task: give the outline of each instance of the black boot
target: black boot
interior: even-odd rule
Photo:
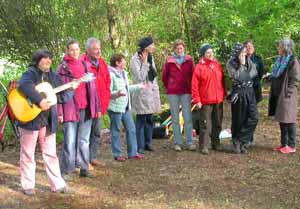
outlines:
[[[238,141],[237,141],[233,143],[233,152],[236,154],[241,154],[241,143]]]
[[[241,144],[240,150],[242,154],[247,154],[248,152],[246,144]]]

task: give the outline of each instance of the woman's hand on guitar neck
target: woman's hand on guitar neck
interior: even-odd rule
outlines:
[[[46,111],[46,110],[50,109],[51,106],[49,104],[47,100],[48,99],[42,99],[40,103],[39,104],[39,105],[42,110],[42,111]]]
[[[80,82],[76,80],[74,80],[71,84],[72,87],[70,87],[74,90],[77,89],[80,84]]]

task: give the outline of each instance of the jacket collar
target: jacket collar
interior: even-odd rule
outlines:
[[[176,61],[176,60],[173,56],[169,56],[167,59],[167,63],[171,63],[178,64]],[[184,58],[184,62],[183,63],[188,61],[193,59],[192,58],[190,55],[185,55]]]

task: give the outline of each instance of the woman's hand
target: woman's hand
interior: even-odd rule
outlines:
[[[97,113],[96,117],[99,118],[103,115],[102,114],[101,112],[97,112]]]
[[[199,109],[203,108],[202,107],[202,103],[200,102],[196,104]]]
[[[126,96],[127,95],[126,92],[122,92],[122,90],[119,90],[117,93],[117,98],[122,96]]]
[[[148,64],[148,52],[144,50],[143,52],[139,54],[139,55],[142,60],[142,62],[146,64],[147,62]]]
[[[63,123],[63,116],[58,116],[58,121],[59,123]]]
[[[246,54],[242,52],[241,54],[240,52],[239,59],[240,63],[243,65],[245,65],[246,61]]]
[[[147,82],[149,83],[144,82],[146,83],[142,82],[144,83],[140,83],[140,89],[144,89],[151,88],[151,83]]]
[[[77,81],[73,81],[71,84],[71,88],[74,90],[77,89],[80,84],[81,83]]]
[[[51,106],[49,104],[47,99],[42,99],[39,104],[39,105],[42,110],[42,111],[46,111],[46,110],[50,109]]]

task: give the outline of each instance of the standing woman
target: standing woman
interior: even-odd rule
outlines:
[[[80,177],[93,177],[93,175],[88,172],[90,158],[89,151],[90,136],[93,118],[97,118],[100,114],[99,100],[95,80],[87,83],[81,83],[77,89],[75,90],[74,97],[66,103],[59,105],[59,118],[60,122],[63,122],[63,130],[64,136],[61,153],[60,162],[61,171],[63,178],[67,181],[73,180],[75,168],[80,167]],[[80,51],[79,41],[72,39],[66,43],[66,53],[57,71],[60,77],[64,83],[67,83],[74,79],[80,79],[85,73],[90,72],[85,62],[79,59]]]
[[[19,89],[28,99],[32,103],[37,105],[42,111],[35,119],[29,122],[19,124],[20,136],[20,162],[21,184],[24,194],[31,196],[35,195],[35,171],[36,167],[35,156],[35,152],[37,140],[39,141],[46,172],[53,192],[63,192],[67,193],[71,191],[67,186],[61,175],[58,158],[56,152],[56,133],[58,124],[57,109],[56,105],[50,106],[46,98],[44,98],[35,90],[35,86],[40,83],[45,81],[50,83],[53,88],[63,84],[59,78],[51,69],[52,59],[52,54],[47,50],[39,50],[33,54],[31,63],[27,71],[22,76],[19,82]],[[72,91],[66,91],[59,94],[58,98],[58,102],[65,102],[73,96]]]
[[[286,154],[295,152],[296,130],[297,104],[297,83],[299,80],[300,71],[299,62],[294,54],[294,43],[292,39],[284,38],[278,42],[278,52],[279,56],[276,60],[272,70],[271,77],[271,87],[269,103],[269,116],[274,116],[275,114],[275,119],[279,122],[281,133],[281,145],[275,148],[274,150]]]
[[[131,114],[131,106],[130,93],[134,91],[138,91],[147,86],[144,84],[129,85],[127,74],[125,70],[126,64],[125,57],[121,54],[114,54],[111,59],[109,68],[111,79],[111,98],[110,103],[108,109],[108,113],[110,118],[111,142],[112,152],[115,160],[120,161],[125,161],[126,157],[122,156],[121,135],[120,136],[121,128],[121,123],[123,123],[126,131],[127,153],[129,159],[142,159],[145,157],[137,153],[137,147],[136,130],[135,126],[134,121]]]
[[[223,103],[226,92],[224,76],[223,70],[221,64],[214,58],[214,54],[211,45],[207,44],[203,44],[200,48],[199,52],[201,57],[197,65],[193,74],[192,81],[192,90],[193,102],[198,106],[200,119],[199,126],[199,146],[201,154],[209,154],[208,147],[209,141],[210,136],[211,140],[212,149],[220,151],[221,149],[219,135],[222,127],[223,111]]]
[[[132,78],[134,83],[137,84],[144,82],[149,83],[148,88],[139,90],[138,92],[133,92],[132,99],[132,108],[136,114],[136,131],[138,146],[138,151],[142,154],[144,150],[153,151],[152,141],[153,121],[153,113],[158,113],[161,109],[161,105],[160,101],[159,88],[157,81],[157,72],[153,58],[153,54],[155,50],[155,46],[151,37],[145,37],[138,41],[138,49],[131,59],[130,67],[132,72]]]
[[[255,94],[257,105],[263,99],[262,94],[261,80],[264,73],[264,67],[262,59],[259,55],[256,54],[255,48],[253,43],[251,40],[247,40],[249,41],[244,42],[244,44],[247,50],[247,56],[249,56],[252,62],[255,64],[257,72],[257,76],[253,78],[253,86]],[[255,145],[254,138],[252,138],[247,146],[249,147]]]
[[[229,76],[232,80],[231,104],[232,118],[232,124],[231,128],[232,132],[232,139],[234,148],[234,152],[238,154],[243,153],[247,153],[247,145],[253,137],[254,133],[258,120],[258,113],[257,111],[255,95],[253,87],[253,78],[257,75],[257,71],[255,65],[247,55],[245,46],[239,43],[236,43],[232,50],[231,57],[227,64],[227,67]]]
[[[189,150],[195,150],[196,148],[192,141],[192,133],[193,125],[192,121],[191,104],[191,86],[192,76],[194,68],[194,63],[192,57],[189,55],[185,55],[184,51],[185,49],[185,45],[184,41],[180,40],[176,40],[174,44],[174,51],[173,55],[169,56],[163,68],[163,73],[162,78],[166,91],[170,105],[172,120],[172,125],[174,134],[175,144],[174,149],[177,151],[181,151],[182,147],[182,137],[180,128],[179,119],[180,105],[183,113],[184,123],[184,130],[186,137],[187,145]]]
[[[253,78],[253,87],[255,92],[256,102],[257,103],[258,103],[263,100],[262,96],[262,93],[261,80],[264,73],[264,65],[262,59],[259,55],[256,54],[255,48],[253,42],[250,40],[249,40],[244,43],[244,44],[247,50],[247,55],[255,65],[256,67],[257,72],[257,76]]]

